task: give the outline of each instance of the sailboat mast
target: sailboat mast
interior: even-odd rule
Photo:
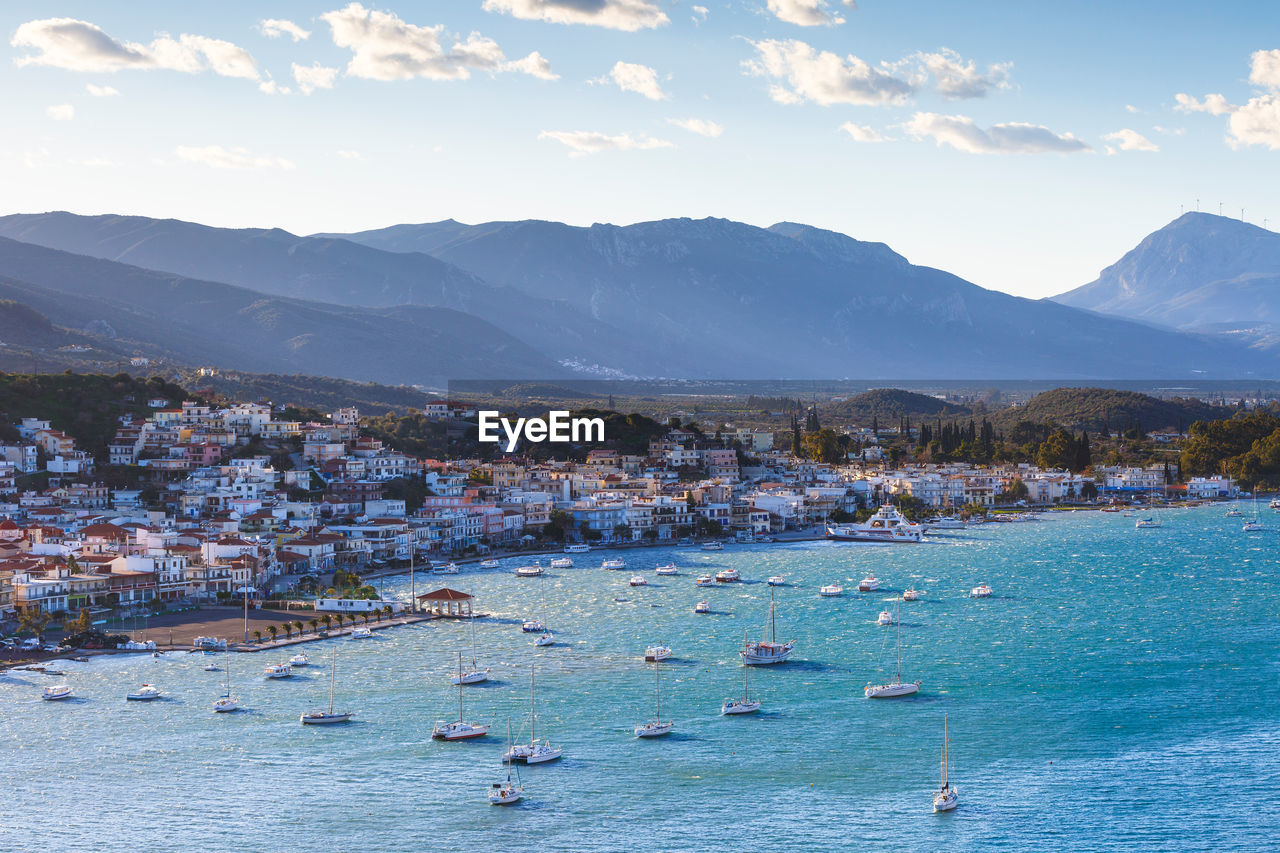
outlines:
[[[656,708],[656,718],[655,722],[660,723],[661,721],[660,704],[660,680],[659,676],[660,662],[655,661],[655,686]]]
[[[334,688],[336,676],[336,645],[332,651],[331,666],[330,710],[330,715],[333,715],[334,699]]]
[[[898,610],[898,617],[896,621],[897,637],[897,683],[901,684],[902,681],[901,676],[901,609],[899,605]]]
[[[770,588],[771,596],[770,610],[771,632],[771,642],[776,643],[776,608],[773,587]]]
[[[947,719],[944,714],[944,739],[942,747],[942,790],[946,790],[948,786],[948,736]]]
[[[534,665],[531,664],[531,744],[536,744],[536,723],[535,700],[535,680]]]
[[[462,678],[462,662],[461,651],[458,654],[458,669],[459,701],[459,722],[463,721],[463,702],[462,689],[463,685]]]
[[[471,617],[470,622],[473,658],[473,671],[478,668],[476,653],[475,628],[474,630],[475,619]]]

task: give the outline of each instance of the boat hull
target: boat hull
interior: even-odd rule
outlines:
[[[665,723],[661,724],[650,724],[636,727],[634,733],[637,738],[652,738],[665,736],[670,734],[674,727],[674,723]]]
[[[752,643],[740,650],[740,656],[744,664],[754,666],[779,664],[787,661],[793,652],[794,648],[793,643],[781,644],[762,644]]]
[[[933,806],[933,811],[939,813],[954,810],[958,804],[958,796],[954,791],[947,796],[941,793],[934,795]]]
[[[725,703],[722,707],[722,715],[738,715],[749,714],[757,712],[761,709],[761,703],[758,701],[743,702],[739,701],[732,703]]]
[[[864,690],[864,698],[895,698],[914,694],[919,691],[920,683],[899,683],[883,685],[868,685]]]
[[[488,680],[489,674],[487,671],[474,671],[465,673],[460,676],[451,676],[451,683],[456,685],[463,684],[463,685],[481,683]]]
[[[224,699],[215,702],[212,709],[216,713],[226,713],[238,710],[239,707],[237,702],[233,700],[228,700]]]

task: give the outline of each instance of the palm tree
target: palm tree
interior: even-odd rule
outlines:
[[[332,622],[332,615],[327,613],[322,616],[321,620],[325,626],[326,630],[328,630]]]
[[[393,608],[389,605],[384,605],[381,609],[383,614],[385,618],[390,619],[393,615]]]
[[[281,625],[281,629],[284,633],[285,639],[289,639],[291,635],[291,622],[286,621]]]
[[[319,619],[315,618],[311,618],[308,622],[308,624],[313,632],[314,633],[318,631]]]
[[[300,620],[294,620],[293,625],[297,631],[299,636],[301,637],[303,633],[304,629],[304,623]]]
[[[344,614],[340,613],[334,613],[334,619],[336,620],[339,631],[342,628],[344,620]]]
[[[255,638],[255,643],[261,643],[262,639],[262,632],[256,629],[253,633]]]
[[[273,642],[276,638],[280,630],[275,625],[271,625],[266,628],[268,632],[271,636]]]

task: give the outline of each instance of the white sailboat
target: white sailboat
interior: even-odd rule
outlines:
[[[776,637],[776,608],[774,596],[774,588],[771,586],[769,611],[770,625],[770,640],[745,641],[740,653],[741,659],[745,665],[767,665],[785,662],[791,654],[795,645],[794,641],[778,643]]]
[[[476,738],[485,736],[488,732],[488,727],[482,724],[465,722],[463,711],[463,688],[460,678],[457,682],[459,690],[459,709],[458,720],[454,722],[437,721],[432,733],[432,739],[451,741]],[[462,672],[462,656],[460,651],[458,657],[458,665],[459,677]]]
[[[560,759],[563,754],[563,747],[553,747],[546,738],[540,745],[536,737],[535,680],[534,668],[531,664],[530,713],[531,732],[529,744],[510,745],[504,757],[505,760],[533,764],[544,763]]]
[[[342,723],[348,722],[352,718],[353,712],[335,712],[334,707],[334,695],[336,676],[336,645],[332,648],[331,665],[331,680],[329,696],[329,706],[328,711],[316,710],[300,715],[300,723],[306,725],[318,725]]]
[[[213,703],[212,710],[217,713],[223,713],[235,711],[239,709],[238,700],[231,695],[230,688],[230,665],[228,661],[226,668],[226,681],[223,695]]]
[[[726,699],[722,705],[721,715],[738,715],[758,712],[761,707],[761,703],[758,699],[754,700],[750,699],[748,682],[749,668],[744,667],[743,671],[744,677],[744,692],[741,698]]]
[[[921,681],[909,682],[903,682],[901,678],[901,631],[900,610],[896,621],[897,627],[897,674],[894,681],[878,685],[868,684],[864,689],[864,698],[893,698],[917,693],[921,685]]]
[[[460,665],[458,674],[451,677],[451,682],[456,685],[481,683],[488,679],[490,672],[489,668],[482,669],[478,667],[476,654],[475,619],[470,619],[472,653],[473,657],[471,669],[463,670]]]
[[[955,809],[958,804],[958,790],[949,784],[949,742],[946,717],[944,715],[944,737],[942,746],[941,769],[941,783],[939,791],[933,796],[933,812],[945,812]]]
[[[650,738],[664,736],[670,733],[674,727],[674,723],[670,721],[665,722],[661,721],[660,704],[660,662],[655,662],[655,719],[634,728],[634,733],[637,738]]]
[[[523,787],[519,780],[519,774],[517,768],[515,782],[511,779],[512,762],[509,754],[504,754],[503,763],[507,768],[506,781],[492,784],[487,794],[490,805],[508,805],[516,803],[523,797]],[[511,739],[511,726],[509,717],[508,724],[508,744]]]
[[[1253,518],[1242,525],[1242,532],[1247,533],[1263,532],[1266,528],[1261,523],[1259,519],[1258,502],[1257,494],[1255,489],[1254,500],[1254,511]]]

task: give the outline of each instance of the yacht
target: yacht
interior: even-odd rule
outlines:
[[[509,748],[503,757],[503,763],[507,768],[507,776],[505,782],[492,783],[487,795],[490,805],[510,805],[519,801],[523,795],[523,787],[519,780],[518,768],[516,772],[517,779],[513,782],[511,777],[512,761]],[[508,745],[511,741],[510,718],[508,724]]]
[[[640,575],[630,577],[629,584],[631,587],[647,586],[648,582],[646,578]]]
[[[648,738],[664,736],[670,733],[674,727],[674,723],[670,721],[665,722],[661,721],[660,706],[660,663],[655,661],[655,719],[634,728],[634,733],[637,738]]]
[[[904,543],[921,542],[923,537],[923,529],[920,525],[910,522],[892,505],[884,504],[866,522],[843,525],[827,525],[827,537],[839,541],[870,541]]]
[[[535,618],[522,622],[522,631],[526,633],[545,633],[546,629],[544,623],[540,620]]]
[[[529,743],[510,746],[504,756],[504,760],[532,764],[544,763],[560,759],[563,754],[563,747],[553,747],[546,739],[540,744],[536,737],[535,684],[534,669],[531,665],[530,714],[531,731]]]
[[[701,549],[703,551],[719,551],[723,550],[723,544],[719,542],[713,541],[702,544]]]
[[[939,791],[933,796],[933,812],[945,812],[955,809],[958,804],[958,790],[949,784],[949,740],[947,730],[947,720],[944,715],[944,737],[942,745],[941,766],[941,783]]]
[[[715,581],[719,583],[726,583],[739,582],[741,579],[739,572],[735,569],[730,568],[716,573],[715,577]]]
[[[1244,523],[1241,529],[1243,533],[1262,532],[1266,529],[1258,520],[1251,520]]]
[[[515,575],[519,577],[538,577],[543,575],[544,570],[537,561],[533,565],[527,566],[522,566],[515,569]]]
[[[549,632],[545,632],[535,639],[534,644],[537,647],[544,647],[553,645],[555,641],[554,635]]]
[[[1138,520],[1135,524],[1135,529],[1146,529],[1159,528],[1161,525],[1160,521],[1151,516],[1149,516]]]
[[[758,712],[761,707],[761,701],[749,699],[748,678],[749,668],[743,667],[744,679],[744,692],[742,697],[726,699],[722,704],[721,715],[740,715]]]
[[[679,574],[679,569],[672,563],[655,567],[655,573],[660,576],[673,576]]]
[[[550,567],[553,569],[558,569],[573,568],[573,560],[568,557],[561,557],[559,558],[555,558],[550,561]]]
[[[644,656],[645,662],[655,662],[667,659],[671,656],[672,652],[670,648],[664,645],[656,645],[646,648]]]
[[[432,732],[432,739],[449,741],[471,739],[485,736],[488,732],[488,727],[482,724],[465,722],[463,711],[463,687],[459,681],[458,686],[458,697],[459,709],[458,720],[453,722],[437,721]],[[458,673],[462,674],[462,653],[458,652]]]
[[[700,601],[695,605],[694,612],[697,614],[707,614],[711,612],[709,605],[707,601]]]
[[[626,568],[625,560],[621,558],[612,558],[603,560],[600,567],[605,570],[621,570]]]
[[[901,678],[901,624],[900,617],[894,622],[897,626],[897,675],[894,681],[878,685],[868,684],[864,689],[864,698],[892,698],[914,694],[919,690],[922,682],[903,682]]]
[[[348,722],[352,716],[352,712],[337,712],[334,708],[334,694],[336,675],[336,646],[332,646],[331,679],[329,697],[329,707],[327,711],[321,710],[315,710],[300,715],[300,723],[304,725],[320,725],[342,723]]]
[[[226,668],[226,678],[224,694],[213,702],[212,710],[217,713],[224,713],[238,710],[238,700],[231,695],[230,690],[230,664]]]
[[[819,595],[823,597],[839,597],[843,595],[843,588],[837,584],[831,584],[820,587]]]
[[[161,697],[161,691],[149,683],[144,683],[137,689],[127,694],[125,699],[133,701],[152,701]]]
[[[1280,497],[1272,499],[1269,503],[1269,508],[1276,510],[1280,510]]]
[[[373,633],[371,629],[365,626],[361,626],[353,629],[350,635],[350,640],[368,639],[373,638]]]
[[[586,553],[590,551],[590,545],[583,543],[578,544],[573,544],[565,545],[562,552],[568,554],[581,553]]]
[[[72,689],[68,684],[47,686],[42,689],[41,698],[47,701],[54,701],[68,699],[73,695]]]
[[[495,559],[487,559],[479,563],[479,568],[484,569],[496,569],[500,567],[499,561]]]
[[[309,666],[309,658],[306,653],[298,653],[289,659],[289,665],[294,668],[301,667]]]
[[[946,530],[965,529],[965,523],[961,520],[952,516],[947,516],[933,519],[929,522],[929,526],[935,529]]]
[[[475,619],[471,619],[471,641],[473,658],[472,667],[468,669],[463,669],[460,664],[458,674],[451,676],[451,682],[456,685],[481,683],[487,681],[490,674],[490,668],[478,668],[476,649]]]
[[[991,587],[985,583],[982,583],[975,587],[970,592],[969,597],[974,598],[988,598],[992,596],[993,592]]]
[[[865,592],[878,591],[880,588],[880,580],[873,574],[868,574],[858,585],[858,592]]]
[[[702,587],[706,587],[715,586],[715,581],[713,577],[709,575],[705,575],[697,578],[695,582],[695,586]]]
[[[210,661],[202,667],[203,671],[212,672],[220,671],[220,668],[215,661]]]
[[[920,592],[912,588],[903,592],[902,597],[904,601],[914,601],[919,600]]]
[[[785,577],[780,575],[776,575],[768,578],[766,582],[769,586],[780,586],[785,584]]]
[[[778,643],[776,637],[776,610],[773,588],[770,588],[771,595],[769,611],[770,640],[744,641],[740,654],[744,665],[768,665],[781,663],[786,661],[794,650],[794,641]]]
[[[877,624],[881,626],[888,626],[894,624],[894,617],[889,611],[885,610],[880,612],[877,618]]]
[[[1243,513],[1238,509],[1234,507],[1227,510],[1224,517],[1242,517]]]
[[[269,679],[278,679],[291,677],[293,671],[288,663],[268,665],[264,669],[264,676]]]
[[[458,575],[460,570],[457,565],[451,561],[444,563],[437,561],[433,561],[432,570],[434,574],[441,575]]]

